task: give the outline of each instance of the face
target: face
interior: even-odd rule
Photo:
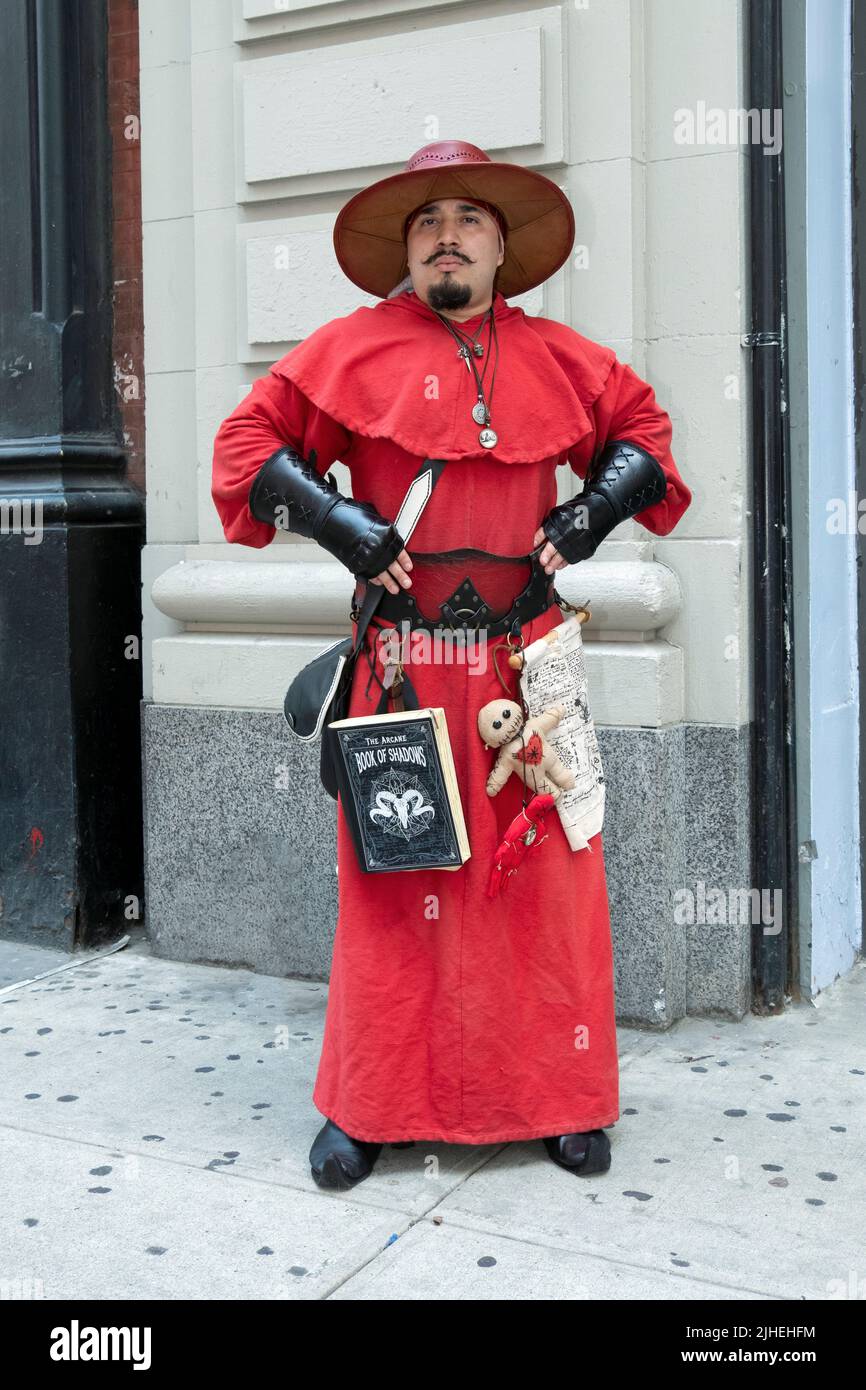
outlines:
[[[522,710],[516,706],[504,704],[491,723],[497,746],[502,746],[516,737],[522,726],[523,722]]]
[[[423,206],[414,216],[407,233],[407,260],[414,291],[436,311],[468,318],[487,309],[492,302],[494,277],[497,269],[504,261],[504,242],[496,220],[488,210],[464,198],[445,198]]]

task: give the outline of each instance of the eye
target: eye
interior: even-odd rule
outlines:
[[[420,225],[424,225],[435,220],[435,215],[429,214],[419,218]],[[463,214],[464,220],[469,220],[478,223],[480,219],[474,214]]]
[[[503,712],[503,719],[509,719],[512,713],[510,709],[506,708]]]
[[[493,720],[493,727],[497,729],[502,727],[501,720]]]

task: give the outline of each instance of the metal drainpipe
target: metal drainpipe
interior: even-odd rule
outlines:
[[[854,259],[853,273],[856,496],[861,500],[866,492],[866,197],[866,13],[862,5],[851,3],[852,47],[851,99],[852,105],[852,235]],[[866,679],[866,535],[858,527],[856,546],[858,613],[858,649],[860,720],[859,733],[860,791],[859,809],[861,832],[861,951],[866,956],[866,839],[861,830],[866,826]]]
[[[751,269],[751,331],[743,340],[751,349],[753,520],[753,717],[751,747],[752,885],[760,890],[782,889],[782,929],[776,934],[766,934],[759,923],[753,927],[752,971],[753,1011],[764,1014],[783,1011],[789,983],[797,980],[797,869],[793,665],[793,593],[790,545],[790,460],[786,350],[786,263],[783,168],[784,137],[778,155],[765,153],[763,144],[753,141],[749,146]],[[782,111],[781,0],[748,0],[747,55],[749,109],[772,112]]]

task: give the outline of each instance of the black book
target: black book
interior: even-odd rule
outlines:
[[[362,869],[367,872],[385,872],[459,868],[471,856],[444,708],[427,708],[332,721],[328,727],[336,733],[339,752],[336,761],[339,797]]]

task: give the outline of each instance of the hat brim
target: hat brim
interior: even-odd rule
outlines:
[[[342,208],[335,222],[333,237],[337,260],[347,277],[362,289],[383,299],[409,271],[402,231],[405,219],[414,209],[439,197],[476,197],[499,206],[508,224],[504,261],[498,272],[497,287],[505,298],[521,294],[544,282],[563,265],[571,251],[575,234],[573,209],[563,191],[547,177],[518,165],[488,161],[455,167],[425,168],[393,175],[359,192]]]

